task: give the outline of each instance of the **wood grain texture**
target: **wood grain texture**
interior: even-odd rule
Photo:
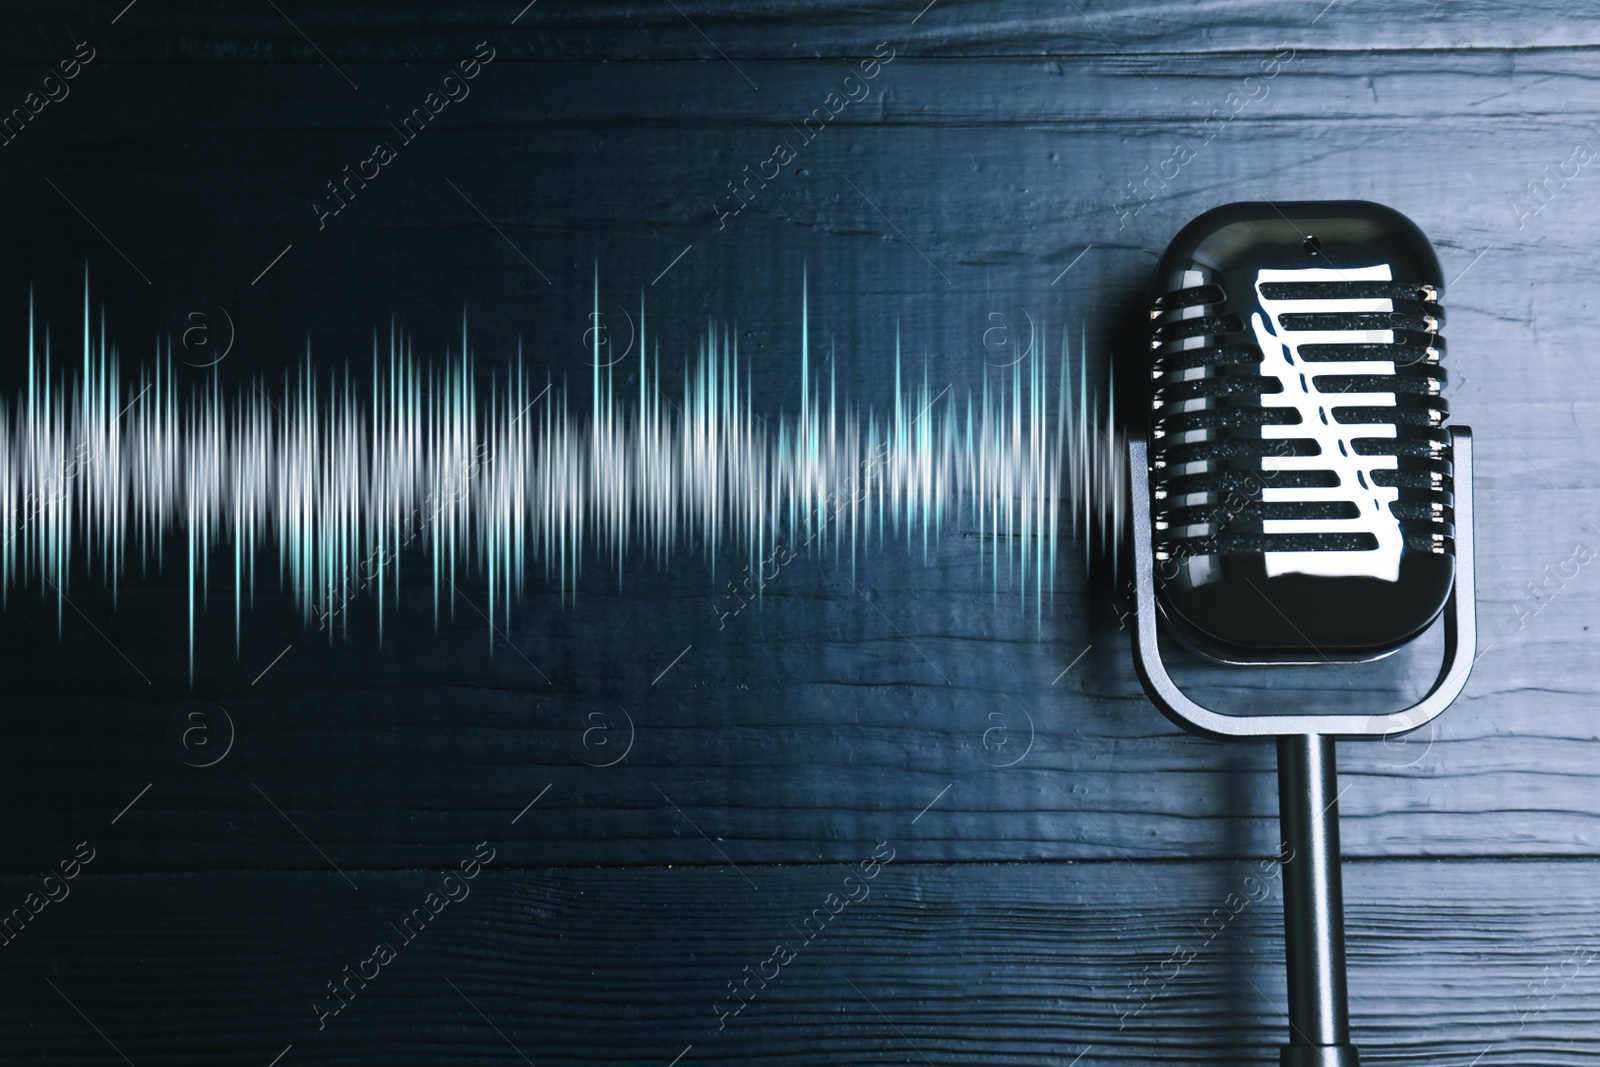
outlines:
[[[1283,42],[1309,49],[1356,52],[1483,49],[1507,53],[1524,67],[1538,63],[1539,50],[1596,43],[1597,30],[1567,4],[1489,0],[1401,9],[1377,0],[1322,0],[1284,5],[1265,0],[1166,4],[1135,0],[1045,6],[1028,0],[868,0],[859,4],[833,0],[702,0],[674,5],[602,0],[569,5],[521,0],[477,0],[419,10],[375,10],[355,0],[317,4],[295,3],[247,11],[223,10],[200,1],[153,3],[147,0],[112,24],[118,6],[85,0],[33,1],[11,6],[16,28],[0,55],[14,61],[51,62],[50,47],[104,39],[116,57],[132,62],[282,63],[452,61],[487,36],[521,60],[641,60],[806,59],[867,54],[883,39],[903,40],[913,54],[962,58],[988,55],[1153,55],[1276,48]]]
[[[1346,847],[1359,856],[1593,854],[1600,828],[1593,764],[1593,573],[1529,593],[1591,530],[1598,389],[1587,369],[1591,319],[1572,296],[1591,259],[1594,194],[1584,170],[1518,229],[1512,198],[1594,118],[1593,54],[1571,50],[1551,82],[1507,68],[1500,52],[1388,56],[1378,74],[1338,56],[1299,57],[1150,204],[1119,226],[1117,196],[1260,60],[1176,57],[1151,81],[1116,77],[1111,62],[970,61],[954,81],[943,62],[896,59],[866,111],[847,111],[817,139],[806,162],[720,231],[711,205],[714,189],[834,82],[830,64],[758,63],[759,95],[719,68],[621,74],[601,64],[489,66],[467,99],[325,231],[312,227],[311,196],[382,123],[375,101],[412,101],[435,75],[397,65],[367,65],[363,92],[329,92],[329,71],[251,66],[88,68],[75,95],[10,146],[19,165],[0,179],[17,204],[16,252],[0,269],[15,314],[30,283],[55,323],[71,323],[85,261],[133,360],[179,302],[202,293],[232,310],[243,338],[223,381],[278,380],[306,351],[330,367],[360,356],[396,309],[423,351],[444,352],[466,306],[482,370],[508,359],[522,330],[534,364],[579,373],[594,266],[620,307],[643,290],[671,372],[710,316],[738,320],[765,410],[794,409],[800,273],[809,270],[814,330],[835,340],[841,388],[867,399],[885,396],[896,323],[913,358],[958,392],[981,385],[990,315],[1020,312],[1103,343],[1161,246],[1193,212],[1234,198],[1370,196],[1408,211],[1434,237],[1453,279],[1449,333],[1456,418],[1479,429],[1481,661],[1459,706],[1410,747],[1346,745]],[[466,603],[436,639],[427,591],[414,589],[380,653],[368,604],[353,610],[351,635],[324,646],[267,585],[234,655],[229,594],[212,598],[193,692],[187,686],[179,585],[153,577],[125,591],[117,609],[91,578],[78,585],[58,640],[53,610],[20,595],[5,614],[16,765],[0,791],[30,816],[0,828],[12,871],[159,778],[123,861],[149,870],[318,864],[250,783],[352,865],[409,865],[452,852],[548,783],[570,820],[533,831],[523,863],[708,862],[715,858],[663,799],[671,796],[740,862],[804,861],[859,852],[878,812],[915,812],[951,785],[921,858],[987,859],[1268,854],[1275,829],[1270,753],[1184,738],[1150,710],[1131,676],[1113,583],[1066,556],[1047,613],[985,570],[957,521],[928,559],[899,547],[874,553],[854,576],[828,558],[794,567],[764,605],[717,629],[713,572],[700,565],[664,578],[630,565],[622,594],[599,571],[574,610],[537,583],[492,656],[486,625]],[[239,718],[240,747],[208,778],[171,756],[166,728],[196,700],[217,702]],[[1395,705],[1431,667],[1425,653],[1341,684],[1343,706]],[[602,772],[582,743],[585,716],[598,710],[638,730],[626,763]],[[1254,702],[1319,687],[1318,680],[1212,676],[1216,699]],[[463,183],[510,240],[554,274],[546,286],[445,182]],[[47,177],[154,277],[147,287],[43,180]],[[112,185],[92,161],[106,150],[138,163]],[[115,132],[130,99],[140,100],[138,136]],[[296,247],[256,286],[249,280],[291,240]],[[656,287],[648,282],[689,244],[694,250]],[[695,648],[660,684],[649,684],[687,645]],[[1085,263],[1050,283],[1090,243]]]
[[[30,754],[0,788],[29,819],[8,825],[7,865],[28,870],[57,842],[111,818],[148,782],[155,786],[122,821],[131,834],[106,847],[132,869],[326,868],[301,831],[342,865],[381,867],[443,862],[551,786],[542,804],[562,817],[526,825],[504,847],[518,864],[718,863],[720,854],[740,863],[847,859],[870,841],[880,818],[926,812],[914,860],[1269,855],[1276,841],[1276,797],[1271,746],[1219,744],[1181,735],[1154,712],[1128,675],[1126,640],[1112,625],[1042,641],[1014,602],[954,604],[938,616],[939,582],[914,564],[894,578],[858,576],[859,595],[821,564],[797,569],[793,585],[722,634],[702,598],[594,597],[573,613],[521,619],[509,632],[527,661],[504,646],[490,659],[485,626],[461,603],[456,623],[435,637],[421,591],[379,652],[372,640],[297,644],[258,686],[248,684],[276,650],[256,639],[257,662],[235,663],[229,633],[217,634],[199,696],[145,698],[128,692],[128,665],[86,625],[73,629],[68,651],[90,683],[77,693],[14,700],[13,750]],[[1470,699],[1438,730],[1405,742],[1343,745],[1345,847],[1352,856],[1582,854],[1592,834],[1593,789],[1579,767],[1584,735],[1564,738],[1549,725],[1520,737],[1473,719]],[[223,707],[239,735],[228,758],[211,769],[187,767],[172,742],[172,726]],[[111,631],[130,659],[150,666],[172,638],[127,628]],[[161,617],[174,606],[133,599],[123,611]],[[286,606],[252,623],[252,637],[290,613]],[[657,685],[650,682],[689,644],[696,646]],[[1571,729],[1582,729],[1583,701],[1570,700]],[[1235,701],[1285,698],[1234,688]],[[1094,646],[1058,684],[1051,684],[1093,638]],[[85,594],[76,601],[85,612],[110,607]],[[992,650],[980,656],[962,650],[973,640]]]
[[[406,941],[393,928],[442,883],[437,871],[350,872],[358,891],[332,873],[115,874],[100,856],[6,948],[0,984],[7,1010],[10,1062],[115,1062],[85,1016],[134,1063],[263,1064],[291,1044],[285,1063],[487,1064],[533,1062],[544,1066],[613,1063],[681,1063],[1062,1065],[1119,1065],[1268,1063],[1285,1037],[1278,882],[1254,863],[902,864],[900,851],[923,827],[884,821],[890,863],[865,880],[859,863],[791,867],[498,870],[500,857]],[[1592,1065],[1596,935],[1595,863],[1380,862],[1346,867],[1352,1014],[1364,1064]],[[371,977],[336,1015],[325,983],[344,981],[347,967]],[[394,944],[392,962],[361,968],[378,941]],[[0,878],[0,900],[20,899],[29,882]],[[741,987],[742,1010],[727,987],[753,973],[770,977]],[[794,952],[780,967],[771,956],[780,943]]]
[[[58,354],[74,355],[84,271],[126,363],[146,363],[174,313],[198,297],[227,308],[238,347],[216,373],[225,388],[272,387],[309,352],[320,371],[361,362],[392,317],[431,356],[459,343],[463,310],[483,376],[514,358],[581,379],[596,266],[609,310],[647,306],[671,387],[709,319],[736,324],[762,412],[795,410],[801,278],[842,392],[883,403],[897,329],[909,364],[960,394],[984,382],[984,330],[1029,316],[1104,353],[1170,236],[1199,211],[1231,200],[1373,198],[1405,211],[1433,238],[1446,272],[1453,418],[1477,429],[1481,659],[1458,706],[1407,744],[1341,746],[1352,1009],[1367,1064],[1594,1064],[1600,797],[1595,569],[1548,581],[1578,542],[1600,549],[1592,278],[1600,179],[1590,165],[1556,182],[1549,173],[1600,136],[1600,22],[1554,3],[1383,4],[920,2],[469,3],[384,12],[359,4],[65,3],[9,4],[0,38],[0,115],[85,39],[98,57],[0,153],[0,389],[17,386],[30,286]],[[1117,1064],[1270,1062],[1283,1031],[1278,903],[1251,903],[1211,939],[1205,925],[1278,845],[1272,751],[1185,737],[1153,711],[1132,677],[1117,578],[1065,552],[1043,610],[980,556],[995,549],[956,519],[929,553],[896,545],[857,562],[807,558],[724,629],[713,606],[727,568],[590,570],[575,608],[535,581],[503,637],[491,639],[472,580],[436,632],[429,589],[412,582],[379,647],[370,602],[352,607],[349,634],[316,635],[269,580],[234,637],[230,595],[209,597],[189,686],[177,557],[111,596],[84,573],[61,619],[31,585],[0,612],[6,742],[0,768],[0,920],[81,840],[98,851],[71,888],[0,949],[0,1060],[45,1063],[487,1063]],[[1436,643],[1328,686],[1313,674],[1186,673],[1209,699],[1347,709],[1406,699]],[[484,39],[497,58],[353,205],[319,230],[314,200]],[[498,849],[492,865],[322,1031],[313,1005],[482,840]],[[882,840],[896,861],[722,1031],[729,982],[758,967]],[[882,41],[896,58],[745,210],[724,220],[726,185],[768,155]],[[237,733],[225,759],[201,769],[175,739],[197,712],[219,732],[223,708]],[[1181,945],[1197,956],[1163,979]]]

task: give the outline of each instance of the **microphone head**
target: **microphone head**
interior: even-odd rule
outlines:
[[[1429,242],[1414,223],[1389,207],[1362,201],[1235,203],[1209,211],[1182,228],[1161,259],[1149,292],[1149,482],[1157,602],[1173,636],[1196,651],[1225,663],[1364,661],[1390,653],[1425,630],[1449,598],[1455,575],[1452,456],[1445,418],[1440,266]]]

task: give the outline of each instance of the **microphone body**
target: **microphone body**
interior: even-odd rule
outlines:
[[[1454,583],[1453,474],[1445,417],[1440,266],[1427,240],[1409,219],[1382,205],[1342,200],[1324,203],[1234,204],[1205,213],[1179,232],[1161,260],[1150,293],[1150,479],[1159,603],[1175,637],[1198,652],[1228,662],[1359,660],[1390,653],[1423,631],[1440,612]]]
[[[1278,749],[1290,1042],[1281,1050],[1280,1067],[1359,1067],[1347,1006],[1334,739],[1389,737],[1418,728],[1443,712],[1464,687],[1475,651],[1470,430],[1445,426],[1441,268],[1426,238],[1411,221],[1389,207],[1360,201],[1231,204],[1203,214],[1181,230],[1162,257],[1150,287],[1143,351],[1148,377],[1148,420],[1137,420],[1128,437],[1134,552],[1134,663],[1151,701],[1178,725],[1213,738],[1274,738]],[[1241,714],[1204,707],[1183,693],[1162,662],[1158,630],[1212,661],[1242,665],[1360,662],[1386,657],[1444,619],[1444,662],[1429,692],[1409,708],[1364,716],[1250,709]]]

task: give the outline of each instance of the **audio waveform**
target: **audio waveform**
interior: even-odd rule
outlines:
[[[521,352],[490,367],[486,389],[463,319],[460,347],[437,364],[419,362],[404,332],[374,333],[370,375],[312,368],[310,350],[275,397],[258,379],[225,392],[217,373],[199,388],[176,381],[169,338],[151,366],[128,370],[106,339],[104,313],[93,331],[86,284],[80,351],[59,359],[29,310],[26,383],[13,402],[0,401],[0,598],[37,582],[60,620],[77,571],[118,589],[136,566],[141,577],[178,555],[186,585],[190,683],[197,625],[212,598],[224,595],[233,616],[236,649],[257,582],[274,569],[309,627],[347,634],[352,599],[375,599],[380,643],[385,612],[399,597],[402,570],[421,566],[431,580],[435,624],[454,607],[455,584],[470,573],[488,588],[489,643],[539,570],[566,607],[593,560],[610,566],[620,590],[630,558],[664,571],[693,556],[708,570],[754,568],[784,549],[855,566],[864,553],[897,541],[924,553],[953,522],[975,527],[998,593],[1002,570],[1026,605],[1031,584],[1036,612],[1050,593],[1063,540],[1120,534],[1126,481],[1109,395],[1091,387],[1087,346],[1080,337],[1075,360],[1065,335],[1051,375],[1043,329],[1029,357],[985,375],[976,392],[907,379],[896,327],[893,399],[883,411],[839,395],[831,359],[825,381],[812,358],[807,292],[802,284],[798,412],[765,416],[752,405],[752,364],[729,329],[708,325],[676,388],[662,382],[659,340],[647,337],[641,301],[636,386],[603,363],[596,331],[587,402],[564,380],[529,370]]]

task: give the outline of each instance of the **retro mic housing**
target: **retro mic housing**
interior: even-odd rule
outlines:
[[[1374,202],[1234,203],[1202,214],[1176,234],[1150,282],[1148,345],[1150,364],[1149,485],[1158,604],[1174,638],[1198,652],[1224,662],[1367,660],[1392,652],[1424,631],[1444,607],[1456,577],[1452,449],[1445,418],[1440,264],[1424,234],[1402,214]]]
[[[1465,685],[1475,652],[1471,431],[1445,423],[1440,267],[1429,243],[1412,221],[1383,205],[1354,201],[1231,204],[1205,213],[1182,229],[1162,256],[1148,295],[1147,331],[1136,371],[1148,375],[1147,408],[1128,431],[1135,609],[1133,661],[1150,700],[1175,723],[1208,737],[1274,739],[1278,754],[1286,953],[1290,1042],[1280,1050],[1280,1067],[1359,1067],[1347,1006],[1334,739],[1390,737],[1416,729],[1443,712]],[[1173,681],[1161,654],[1162,631],[1209,659],[1270,672],[1280,663],[1317,664],[1376,660],[1406,645],[1442,617],[1444,660],[1430,690],[1408,708],[1353,714],[1256,705],[1224,709],[1202,706]]]

